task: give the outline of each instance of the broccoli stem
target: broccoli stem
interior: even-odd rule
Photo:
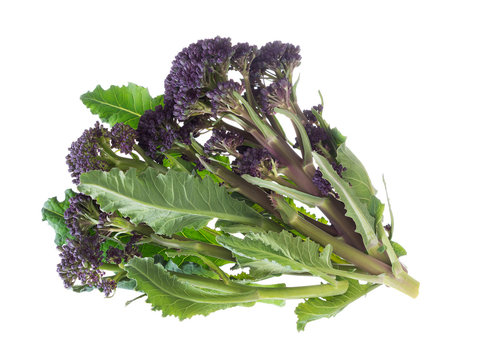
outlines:
[[[182,250],[191,250],[199,253],[203,255],[209,256],[226,260],[234,262],[235,260],[232,254],[229,250],[217,245],[192,240],[180,237],[175,235],[171,238],[167,238],[160,236],[156,234],[151,234],[148,239],[151,243],[159,245],[164,247]]]
[[[221,280],[216,280],[188,274],[174,273],[175,276],[191,284],[196,286],[219,291],[225,293],[214,296],[207,299],[203,297],[198,299],[190,297],[185,299],[196,302],[221,303],[238,303],[277,299],[279,300],[292,299],[299,299],[340,295],[346,292],[348,288],[348,282],[344,280],[339,281],[335,284],[325,284],[295,287],[265,287],[254,284],[250,285],[244,285],[231,282],[227,284]]]
[[[418,294],[419,283],[405,272],[395,277],[390,266],[383,262],[345,243],[341,238],[333,236],[321,230],[298,215],[298,213],[287,204],[281,197],[277,196],[275,199],[275,204],[278,211],[283,215],[282,219],[296,230],[307,236],[312,240],[324,246],[331,245],[334,253],[372,275],[381,275],[381,279],[384,284],[392,287],[412,297],[416,297]]]

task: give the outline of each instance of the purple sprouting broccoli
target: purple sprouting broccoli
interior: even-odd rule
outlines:
[[[102,219],[108,214],[102,212],[96,202],[89,196],[82,194],[78,194],[69,200],[70,204],[69,208],[67,208],[64,214],[64,218],[65,224],[69,230],[71,235],[77,238],[88,235],[91,229],[96,227],[99,223],[99,219],[103,214]]]
[[[69,241],[59,248],[61,261],[57,266],[57,271],[64,282],[65,287],[68,288],[72,287],[78,278],[84,285],[95,286],[99,284],[104,273],[97,267],[100,266],[102,253],[99,246],[97,246],[89,252],[87,252],[83,249],[78,247],[75,243]],[[86,237],[84,248],[89,245],[96,245]]]
[[[116,123],[113,127],[110,133],[111,143],[112,147],[120,150],[124,154],[130,154],[132,151],[136,141],[136,134],[135,130],[131,127],[125,124],[121,123]]]
[[[149,156],[153,157],[154,159],[158,158],[158,154],[166,151],[170,149],[175,141],[178,137],[179,126],[173,116],[173,108],[171,103],[166,103],[164,107],[158,106],[153,110],[147,110],[140,118],[137,130],[137,136],[139,145],[145,152]]]
[[[93,128],[85,130],[81,137],[74,141],[69,149],[69,153],[66,158],[68,166],[75,184],[79,184],[79,178],[82,173],[92,170],[101,170],[105,171],[110,170],[113,164],[109,160],[102,156],[102,139],[109,136],[109,131],[97,122]]]
[[[267,44],[260,48],[256,56],[252,62],[250,72],[250,81],[257,86],[262,86],[262,80],[275,80],[285,78],[292,83],[292,77],[293,71],[301,62],[300,50],[299,46],[295,46],[291,44],[274,41]]]
[[[61,260],[57,267],[58,272],[67,288],[72,287],[78,279],[83,285],[99,288],[107,296],[117,287],[113,279],[102,277],[106,274],[101,270],[101,266],[108,262],[119,264],[123,261],[125,262],[135,256],[140,256],[136,243],[141,236],[137,234],[133,234],[128,242],[124,244],[122,249],[115,247],[108,247],[105,252],[105,241],[108,237],[123,233],[132,233],[136,227],[127,219],[112,213],[103,212],[95,201],[88,196],[80,193],[69,199],[70,205],[64,213],[64,221],[72,236],[63,246],[59,247]]]
[[[229,38],[217,37],[213,39],[201,40],[183,49],[176,57],[172,64],[171,70],[165,81],[165,100],[173,102],[173,114],[178,120],[183,121],[192,116],[202,115],[210,113],[210,106],[202,99],[206,92],[215,88],[218,82],[223,82],[228,80],[227,73],[230,66],[230,59],[233,53],[233,48]]]
[[[240,72],[244,77],[249,74],[251,64],[257,53],[258,49],[256,45],[251,46],[247,43],[237,43],[233,48],[233,54],[230,61],[231,63],[231,68]]]
[[[223,129],[213,129],[211,138],[205,142],[204,147],[205,154],[209,155],[214,154],[217,152],[224,152],[237,157],[242,155],[238,153],[237,148],[242,144],[244,140],[242,135],[238,133],[232,131],[228,131]]]
[[[323,197],[327,197],[334,192],[331,185],[327,180],[323,178],[323,174],[320,170],[316,169],[313,179],[313,182],[317,187],[320,191],[320,195]]]
[[[97,121],[95,126],[87,130],[74,142],[69,149],[69,153],[66,157],[66,161],[74,183],[79,185],[80,179],[80,175],[91,170],[97,170],[108,171],[115,166],[122,167],[122,162],[129,161],[129,159],[121,158],[115,154],[112,148],[117,149],[126,154],[132,153],[136,138],[135,131],[127,125],[123,124],[116,124],[111,131],[105,128]],[[124,165],[128,168],[132,164],[131,161]]]
[[[273,115],[275,107],[286,109],[290,109],[291,105],[291,99],[292,87],[290,82],[287,79],[283,78],[273,82],[267,87],[261,89],[257,94],[259,94],[258,101],[261,106],[263,112],[268,115]]]
[[[254,177],[262,177],[264,173],[271,171],[273,164],[274,159],[271,155],[266,149],[262,148],[254,148],[246,146],[242,146],[238,148],[238,150],[241,156],[236,158],[232,163],[232,167],[235,173],[240,174],[246,174],[250,175]]]
[[[64,217],[65,224],[69,230],[71,235],[76,238],[81,238],[89,235],[93,232],[97,232],[103,236],[109,236],[113,233],[128,233],[136,228],[129,220],[114,213],[103,212],[100,208],[96,201],[89,196],[82,194],[78,194],[69,200],[70,206],[65,210]]]
[[[234,97],[233,92],[236,92],[240,94],[244,91],[243,85],[231,80],[228,81],[219,83],[216,88],[206,93],[206,97],[210,99],[211,105],[211,111],[213,116],[222,115],[225,113],[232,113],[238,115],[242,115],[244,112],[243,107],[239,101]]]

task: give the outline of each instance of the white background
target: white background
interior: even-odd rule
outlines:
[[[1,197],[1,296],[0,357],[7,359],[44,358],[48,359],[207,358],[251,359],[354,358],[359,359],[478,358],[479,233],[478,188],[480,68],[479,38],[480,30],[478,1],[244,1],[167,1],[119,1],[4,1],[0,7]],[[318,103],[317,89],[325,95],[325,118],[348,136],[348,144],[365,165],[384,200],[381,175],[385,173],[396,219],[396,238],[410,253],[403,259],[412,276],[421,281],[420,296],[414,300],[392,289],[380,288],[353,304],[335,318],[310,323],[304,332],[296,333],[293,301],[283,308],[260,304],[252,308],[236,308],[181,322],[152,311],[142,300],[124,308],[124,302],[135,295],[119,290],[113,299],[104,299],[100,293],[78,294],[65,290],[55,270],[59,258],[53,242],[54,231],[40,221],[42,202],[72,186],[64,159],[69,145],[97,119],[80,103],[79,96],[99,84],[105,87],[133,82],[148,87],[152,95],[162,94],[165,76],[176,53],[193,41],[218,35],[231,37],[233,42],[248,42],[260,45],[276,39],[302,46],[301,79],[298,92],[301,107],[306,108]]]

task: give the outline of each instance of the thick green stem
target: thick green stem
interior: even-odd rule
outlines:
[[[141,147],[136,144],[134,146],[134,150],[141,156],[148,165],[158,170],[163,174],[165,174],[168,170],[167,168],[162,165],[157,163],[147,155],[145,153]]]
[[[139,170],[144,170],[148,166],[145,162],[138,160],[121,157],[114,153],[108,144],[106,140],[102,137],[99,142],[99,144],[106,155],[109,161],[122,170],[127,170],[130,168],[135,168]]]
[[[222,166],[211,165],[211,171],[216,175],[236,189],[240,193],[245,196],[249,199],[257,203],[266,210],[275,216],[280,218],[280,214],[276,211],[272,205],[267,193],[260,188],[256,186],[249,183],[240,176],[236,174]]]
[[[225,293],[210,297],[203,296],[199,298],[186,297],[184,298],[194,302],[219,303],[239,303],[252,302],[264,300],[271,300],[298,299],[333,296],[342,294],[346,292],[348,288],[348,281],[339,281],[334,285],[330,284],[326,284],[296,287],[265,287],[252,285],[230,284],[226,284],[220,280],[215,280],[187,274],[174,273],[175,276],[184,281],[196,286],[216,290]]]
[[[169,248],[184,250],[191,250],[199,253],[203,255],[209,256],[226,260],[234,262],[235,260],[231,252],[223,247],[212,244],[205,243],[184,238],[174,235],[174,238],[166,238],[155,234],[151,234],[149,238],[152,243]]]
[[[111,271],[116,272],[116,273],[124,271],[124,270],[117,265],[115,264],[102,264],[99,268],[100,270]]]
[[[323,246],[331,245],[334,253],[372,275],[382,275],[383,279],[383,283],[407,294],[412,297],[416,297],[418,294],[419,283],[407,274],[401,274],[403,277],[396,278],[392,272],[392,268],[383,262],[345,243],[342,238],[332,236],[300,217],[295,210],[291,208],[281,199],[277,197],[276,202],[277,209],[283,216],[283,220],[296,230]]]

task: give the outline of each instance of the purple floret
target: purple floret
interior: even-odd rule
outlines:
[[[329,164],[331,164],[333,168],[341,178],[342,176],[342,172],[343,172],[348,169],[347,168],[342,166],[340,163],[335,163],[337,162],[333,161]]]
[[[174,120],[171,105],[165,103],[165,107],[157,106],[155,110],[147,110],[140,118],[137,130],[137,135],[139,146],[145,151],[147,155],[157,159],[157,152],[163,152],[171,148],[178,135],[177,134],[179,127],[176,121]]]
[[[303,113],[307,119],[309,121],[312,123],[317,123],[318,121],[317,119],[311,110],[304,110]],[[321,114],[323,110],[323,106],[320,104],[317,106],[313,106],[312,108]]]
[[[269,79],[275,79],[286,78],[291,81],[291,78],[294,68],[298,66],[301,60],[300,51],[300,47],[278,41],[274,41],[266,44],[259,50],[251,65],[250,76],[252,83],[259,83],[262,78]]]
[[[97,226],[100,215],[107,213],[102,213],[97,203],[89,196],[83,194],[79,194],[69,199],[70,206],[66,210],[64,213],[65,224],[69,230],[71,235],[78,238],[88,235],[91,229]]]
[[[262,177],[262,170],[270,171],[272,167],[273,160],[270,154],[265,148],[240,147],[239,150],[241,157],[237,158],[232,164],[233,170],[238,174],[248,174],[255,177]]]
[[[333,193],[333,190],[331,185],[327,180],[323,178],[323,175],[321,171],[317,169],[315,172],[313,179],[313,182],[317,187],[320,191],[321,196],[323,197],[327,197],[328,195]]]
[[[321,128],[316,125],[312,123],[308,123],[304,125],[307,135],[314,150],[318,151],[320,150],[318,146],[319,142],[326,141],[328,137],[327,133],[325,129]]]
[[[80,184],[80,174],[93,170],[101,170],[106,171],[110,169],[111,165],[106,160],[101,157],[99,141],[103,137],[108,137],[108,130],[101,126],[99,122],[96,122],[95,127],[85,130],[81,137],[74,141],[69,149],[69,153],[66,158],[66,161],[74,183]]]
[[[262,108],[262,110],[265,114],[272,115],[274,114],[274,108],[279,107],[279,108],[288,109],[290,106],[290,100],[292,88],[290,82],[286,79],[281,79],[274,82],[267,87],[261,89],[259,93],[258,100]]]
[[[200,130],[201,130],[208,126],[208,122],[205,116],[197,116],[190,118],[186,121],[183,124],[180,128],[177,133],[178,140],[183,143],[187,145],[191,145],[191,137],[198,137]]]
[[[258,49],[256,45],[251,46],[247,43],[237,43],[233,48],[233,54],[231,58],[231,65],[232,69],[236,70],[242,73],[248,73],[252,62],[256,55]]]
[[[237,147],[241,145],[244,141],[243,136],[237,133],[229,131],[222,129],[213,129],[211,138],[205,142],[204,146],[204,150],[206,154],[212,154],[218,151],[222,152],[226,152],[230,154],[235,154]]]
[[[104,293],[106,297],[108,297],[114,292],[117,287],[117,284],[113,279],[109,278],[103,278],[97,287],[100,290]]]
[[[125,124],[121,123],[116,123],[113,127],[110,134],[112,147],[119,149],[122,153],[127,154],[131,153],[136,140],[136,135],[135,130],[131,127]]]
[[[68,241],[68,242],[59,248],[61,261],[57,266],[57,271],[64,282],[64,287],[69,288],[73,286],[77,279],[81,281],[83,285],[93,286],[97,286],[100,282],[104,272],[98,269],[98,267],[92,263],[87,264],[88,262],[83,253],[72,243]]]
[[[212,89],[218,81],[226,81],[230,58],[234,52],[229,38],[215,37],[217,38],[201,40],[186,47],[178,54],[172,64],[171,70],[165,81],[165,100],[173,102],[173,114],[181,121],[186,120],[189,116],[206,114],[208,111],[204,104],[197,104],[197,102],[207,91]]]
[[[242,107],[241,103],[234,97],[233,92],[242,93],[244,89],[242,85],[232,80],[227,81],[219,83],[216,88],[206,93],[207,98],[209,98],[211,103],[211,111],[214,116],[220,115],[220,116],[224,113],[231,112],[237,114]]]

